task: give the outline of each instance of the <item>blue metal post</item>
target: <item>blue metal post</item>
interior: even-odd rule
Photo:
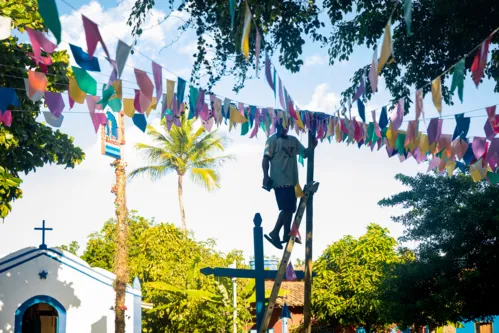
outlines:
[[[262,322],[265,310],[265,291],[264,268],[264,261],[263,238],[263,230],[261,226],[262,219],[259,213],[256,213],[254,219],[254,253],[255,263],[256,279],[255,283],[256,295],[256,309],[257,329],[258,331]]]

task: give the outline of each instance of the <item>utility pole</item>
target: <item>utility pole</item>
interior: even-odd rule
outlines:
[[[306,210],[306,233],[305,256],[305,277],[304,281],[305,285],[304,294],[304,323],[305,333],[311,333],[311,307],[312,285],[312,257],[313,235],[313,190],[308,200]],[[315,119],[312,119],[312,130],[309,130],[308,135],[308,145],[307,168],[307,184],[310,185],[314,182],[314,161],[315,149],[314,145],[315,139],[315,127],[316,129]]]
[[[236,277],[234,277],[232,278],[233,296],[233,305],[234,309],[233,316],[233,333],[237,333],[237,288]],[[237,262],[232,263],[234,264],[229,265],[229,268],[236,269],[237,267]]]

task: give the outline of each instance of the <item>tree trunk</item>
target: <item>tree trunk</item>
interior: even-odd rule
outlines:
[[[120,160],[116,160],[113,164],[115,168],[116,179],[115,192],[116,196],[115,205],[117,219],[116,240],[115,275],[116,273],[115,288],[116,293],[115,308],[115,333],[125,333],[125,314],[126,310],[125,305],[125,293],[128,280],[128,269],[127,265],[128,249],[128,226],[127,222],[126,193],[126,180],[125,169],[126,163]]]
[[[178,177],[178,194],[180,210],[182,226],[182,230],[185,236],[187,234],[187,230],[186,223],[185,213],[183,201],[183,175],[179,174]]]

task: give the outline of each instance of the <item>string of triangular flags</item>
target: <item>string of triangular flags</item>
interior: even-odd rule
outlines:
[[[399,130],[404,117],[403,101],[399,102],[389,121],[386,107],[382,109],[379,121],[372,111],[373,121],[366,124],[365,115],[361,121],[340,117],[339,113],[335,116],[295,109],[292,100],[287,109],[262,108],[233,101],[227,98],[222,99],[199,88],[189,86],[188,97],[185,99],[186,81],[178,76],[177,81],[166,80],[166,95],[163,91],[162,66],[152,61],[153,82],[144,70],[134,69],[135,76],[139,89],[135,89],[135,99],[123,99],[121,75],[131,48],[120,40],[116,52],[116,60],[112,60],[99,31],[98,25],[82,15],[88,53],[79,47],[72,45],[71,49],[74,58],[79,67],[73,66],[74,78],[69,79],[68,96],[70,108],[76,103],[87,104],[95,130],[107,122],[106,114],[100,111],[108,107],[115,112],[122,110],[144,131],[147,123],[145,116],[157,107],[158,101],[162,99],[161,116],[165,117],[169,130],[173,125],[180,126],[180,116],[186,113],[189,119],[199,118],[206,131],[211,131],[213,125],[229,124],[229,130],[241,124],[241,135],[245,135],[252,129],[250,137],[256,137],[260,128],[269,136],[276,131],[277,122],[298,132],[313,131],[320,140],[326,139],[368,146],[371,150],[385,146],[389,157],[397,155],[401,161],[412,157],[419,163],[431,158],[429,169],[452,174],[456,168],[464,171],[469,165],[471,176],[477,181],[487,178],[492,183],[499,183],[499,176],[495,171],[499,162],[499,139],[495,137],[499,130],[499,116],[495,115],[495,106],[487,109],[488,115],[485,126],[485,137],[467,138],[470,120],[462,114],[456,116],[456,128],[453,135],[441,133],[443,119],[431,119],[426,135],[419,131],[419,116],[422,111],[416,113],[416,119],[410,122],[406,131]],[[40,100],[43,96],[53,119],[61,119],[65,105],[61,94],[46,91],[47,85],[46,71],[51,64],[50,54],[57,48],[41,32],[27,30],[33,49],[32,59],[40,66],[40,72],[29,70],[26,85],[27,95],[33,100]],[[99,42],[102,46],[113,69],[109,82],[102,87],[102,96],[97,96],[97,83],[88,72],[101,70],[97,58],[93,56]],[[3,123],[12,122],[12,113],[7,111],[9,106],[21,106],[14,88],[0,88],[0,109]],[[60,42],[59,24],[52,22],[47,26]],[[484,44],[480,51],[480,59],[487,58],[488,44]],[[422,94],[416,93],[416,106],[422,105]],[[47,8],[40,8],[40,13],[45,20]],[[46,6],[52,0],[40,2]],[[48,55],[42,57],[41,49]],[[51,18],[58,17],[52,13]]]

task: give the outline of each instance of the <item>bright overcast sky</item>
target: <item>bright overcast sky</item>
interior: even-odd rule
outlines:
[[[15,251],[22,247],[40,245],[41,235],[33,230],[43,219],[55,230],[46,234],[49,247],[76,241],[83,247],[90,233],[100,230],[104,222],[114,214],[114,197],[110,192],[114,177],[111,159],[100,154],[100,138],[94,132],[86,105],[77,105],[71,112],[81,112],[71,114],[67,111],[61,130],[74,137],[75,141],[86,153],[86,160],[73,170],[55,166],[46,166],[24,177],[22,187],[25,196],[13,204],[13,211],[0,226],[0,255]],[[426,171],[427,164],[419,165],[413,159],[400,163],[396,156],[389,159],[384,148],[380,152],[325,141],[317,147],[315,165],[315,178],[321,185],[314,201],[314,257],[318,257],[328,245],[346,235],[360,236],[371,221],[388,228],[395,237],[402,235],[403,227],[390,221],[390,216],[401,213],[399,209],[380,208],[376,202],[404,189],[394,178],[397,173],[412,175]],[[239,128],[229,134],[233,141],[230,150],[238,159],[222,168],[221,189],[210,194],[187,180],[184,189],[188,228],[194,231],[196,239],[216,238],[218,249],[226,252],[232,249],[242,249],[247,257],[253,255],[252,220],[255,213],[260,212],[263,218],[264,232],[268,232],[273,226],[278,213],[274,195],[261,189],[261,160],[266,135],[260,131],[258,139],[239,137]],[[340,93],[349,86],[349,79],[357,68],[370,62],[372,51],[358,47],[349,61],[328,66],[327,50],[308,43],[303,54],[305,64],[299,74],[292,74],[278,66],[278,71],[289,93],[301,108],[332,113],[339,104]],[[176,29],[182,22],[173,16],[160,26],[154,24],[165,15],[164,0],[144,26],[153,28],[145,31],[137,48],[164,67],[185,78],[189,77],[196,47],[195,35],[191,32],[183,34],[178,42],[162,51],[162,47],[177,39],[179,33]],[[171,174],[154,184],[149,179],[137,179],[127,185],[128,208],[136,210],[143,216],[153,218],[158,222],[172,222],[180,226],[176,174]],[[113,1],[69,1],[80,11],[100,25],[101,32],[111,53],[116,49],[117,37],[128,43],[132,41],[126,22],[133,0],[125,0],[118,5]],[[238,96],[231,91],[233,80],[227,78],[215,87],[214,93],[251,104],[274,106],[273,94],[261,75],[261,79],[249,81]],[[497,104],[492,82],[484,82],[477,91],[468,75],[462,104],[455,98],[456,106],[444,106],[443,114],[453,114]],[[86,48],[80,14],[58,0],[63,32],[61,48],[69,48],[67,42]],[[147,142],[148,138],[127,119],[125,156],[129,171],[144,164],[133,148],[136,142]],[[134,82],[133,67],[151,72],[151,61],[138,54],[129,57],[124,78]],[[390,97],[381,79],[379,92],[367,106],[367,111],[388,103]],[[102,57],[103,52],[99,45],[97,53],[104,73],[92,75],[101,83],[107,81],[110,70]],[[472,118],[470,135],[483,135],[484,117]],[[438,116],[431,102],[431,96],[425,96],[426,118]],[[452,133],[456,123],[452,120],[444,120],[444,133]],[[280,255],[279,251],[265,242],[265,255]],[[298,245],[293,254],[293,260],[304,257],[304,247]],[[158,114],[153,112],[147,122],[159,124]],[[304,184],[306,169],[300,166],[300,183]],[[486,115],[483,110],[472,114],[476,116]],[[123,92],[129,98],[132,91],[128,89]],[[228,127],[222,126],[221,133],[226,133]],[[405,118],[414,119],[413,111]],[[133,87],[132,83],[125,83],[125,87]],[[372,113],[366,112],[369,121]],[[303,224],[301,234],[305,233]]]

